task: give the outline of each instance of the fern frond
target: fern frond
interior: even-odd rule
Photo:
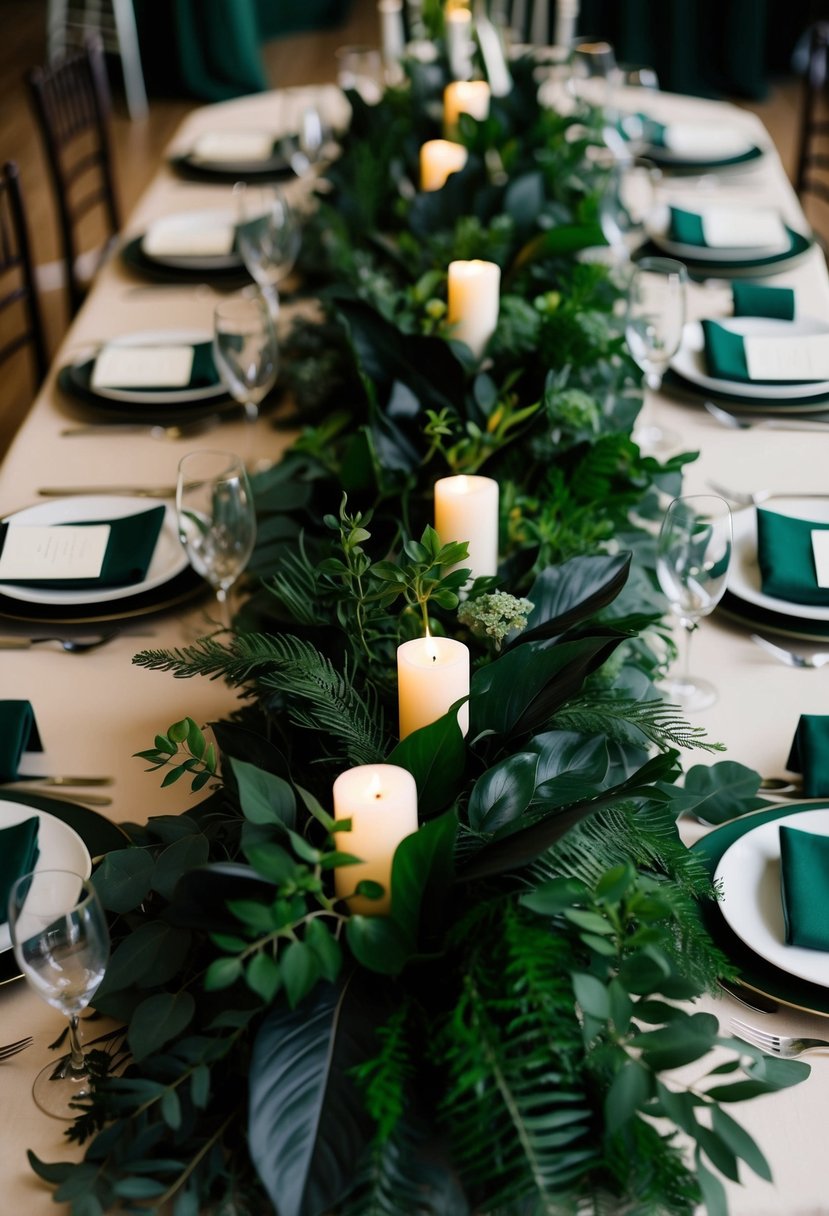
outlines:
[[[424,1135],[423,1130],[409,1118],[399,1121],[391,1138],[383,1143],[373,1143],[357,1175],[357,1184],[338,1210],[339,1216],[433,1216],[468,1216],[469,1209],[455,1173]]]
[[[281,557],[278,568],[264,583],[266,589],[278,602],[293,621],[300,625],[322,627],[330,625],[330,612],[321,607],[321,592],[316,566],[309,561],[305,551],[303,537],[299,538],[297,551],[289,550]]]
[[[580,697],[568,703],[555,715],[554,724],[557,729],[567,729],[590,735],[603,734],[616,741],[642,743],[644,739],[664,751],[677,747],[685,749],[697,748],[709,753],[724,751],[724,744],[707,742],[704,727],[690,725],[677,711],[676,707],[659,700],[641,701],[616,695],[611,691],[585,690]]]

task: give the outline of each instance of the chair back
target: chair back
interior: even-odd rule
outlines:
[[[70,316],[75,314],[85,295],[85,278],[78,264],[79,257],[91,246],[105,253],[120,228],[120,216],[115,187],[109,135],[110,97],[101,39],[96,37],[87,40],[83,50],[51,65],[36,68],[27,74],[27,84],[46,156],[58,214]]]
[[[17,351],[27,345],[31,346],[37,383],[44,379],[49,366],[38,297],[36,288],[27,226],[17,167],[13,162],[7,162],[0,172],[0,365],[4,365]]]
[[[801,122],[795,187],[808,219],[825,250],[829,248],[829,21],[822,21],[814,24],[811,30],[806,68],[803,76]]]

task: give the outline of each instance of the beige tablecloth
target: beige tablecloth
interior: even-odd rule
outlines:
[[[34,703],[45,747],[39,770],[46,773],[94,772],[113,775],[111,818],[118,821],[181,810],[188,800],[180,786],[159,794],[157,774],[147,774],[131,753],[150,745],[156,732],[187,713],[203,723],[228,711],[234,694],[212,681],[181,681],[131,665],[136,649],[180,645],[205,630],[204,604],[135,624],[142,636],[124,636],[87,656],[74,656],[45,645],[28,652],[3,652],[0,661],[0,698],[25,697]],[[62,437],[59,432],[74,416],[50,377],[0,471],[0,513],[38,502],[38,487],[49,485],[173,483],[180,455],[198,445],[249,451],[250,437],[242,423],[228,423],[205,440],[158,441],[145,435]],[[781,667],[751,644],[745,631],[715,620],[705,622],[694,640],[696,669],[712,675],[720,691],[719,703],[701,717],[711,738],[727,744],[727,756],[772,774],[782,771],[799,713],[828,711],[827,674]],[[771,1186],[747,1174],[745,1187],[728,1186],[733,1216],[814,1216],[828,1212],[824,1121],[829,1104],[829,1057],[814,1056],[811,1080],[796,1089],[737,1109],[771,1160],[776,1182]],[[24,1152],[29,1146],[47,1160],[65,1159],[75,1152],[62,1142],[63,1125],[40,1114],[29,1096],[32,1077],[49,1056],[46,1045],[60,1029],[61,1019],[20,982],[0,989],[0,1044],[32,1033],[36,1045],[0,1067],[0,1213],[41,1216],[61,1210],[51,1203],[51,1192],[29,1171]],[[697,406],[678,405],[663,397],[656,403],[660,423],[681,433],[684,448],[702,453],[686,474],[686,492],[703,491],[710,477],[736,489],[826,489],[829,435],[725,431]],[[105,268],[56,360],[57,367],[80,348],[137,329],[211,328],[213,292],[137,282],[116,260]],[[666,198],[773,203],[797,225],[801,210],[772,149],[756,167],[721,178],[678,179],[666,187]],[[248,97],[201,110],[187,118],[171,150],[186,150],[198,132],[240,126],[290,129],[309,96],[304,91]],[[151,219],[176,212],[229,206],[230,187],[184,183],[163,167],[130,218],[126,237],[143,232]],[[829,319],[829,280],[821,252],[816,248],[772,282],[796,287],[800,310]],[[718,103],[648,93],[648,104],[659,118],[700,117],[741,124],[757,143],[769,143],[754,117]],[[694,316],[730,311],[728,285],[693,286],[691,304]],[[780,1014],[774,1025],[829,1033],[829,1019]],[[277,458],[286,439],[260,422],[256,454]],[[314,92],[334,119],[342,115],[342,97],[333,89]],[[726,1022],[740,1007],[726,999],[708,1003]]]

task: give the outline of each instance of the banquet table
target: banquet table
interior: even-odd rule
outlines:
[[[206,597],[180,608],[137,619],[118,638],[85,655],[72,655],[50,645],[3,653],[0,697],[32,700],[45,750],[29,760],[28,772],[110,774],[112,805],[103,813],[114,821],[144,821],[149,815],[179,812],[202,796],[187,794],[180,785],[159,793],[159,778],[132,754],[151,745],[155,734],[186,714],[203,723],[226,714],[234,705],[234,693],[213,680],[180,680],[130,664],[136,650],[182,645],[209,629],[210,598]],[[228,421],[206,439],[161,440],[142,434],[60,435],[75,413],[56,385],[56,369],[81,349],[129,330],[188,326],[210,330],[214,292],[208,289],[138,281],[116,257],[105,266],[57,356],[55,365],[0,469],[0,514],[38,503],[40,486],[173,484],[180,455],[197,446],[245,451],[252,439],[243,421]],[[825,713],[827,676],[779,665],[751,643],[747,630],[717,616],[703,622],[694,642],[694,667],[716,680],[718,704],[692,720],[727,747],[725,756],[771,775],[782,773],[800,713]],[[2,1146],[2,1211],[37,1216],[56,1211],[49,1189],[30,1172],[24,1151],[29,1147],[48,1162],[76,1157],[79,1149],[63,1142],[63,1125],[38,1112],[29,1094],[33,1076],[50,1057],[47,1045],[60,1031],[62,1018],[20,981],[0,988],[0,1045],[31,1033],[35,1045],[0,1066],[0,1142]],[[822,1171],[825,1160],[824,1118],[829,1100],[829,1057],[815,1054],[811,1078],[800,1087],[741,1106],[736,1112],[769,1157],[775,1178],[772,1186],[745,1172],[745,1186],[727,1185],[733,1216],[818,1216],[829,1211]],[[656,402],[659,423],[681,433],[683,449],[701,453],[685,474],[685,493],[706,491],[709,478],[739,490],[820,490],[825,486],[829,435],[724,429],[700,408],[662,394]],[[665,179],[665,198],[765,202],[781,208],[789,223],[802,222],[799,205],[764,129],[752,115],[718,103],[649,92],[648,110],[661,121],[696,117],[740,125],[767,154],[748,169],[724,175]],[[311,98],[335,124],[344,120],[344,98],[333,88],[258,94],[201,109],[188,116],[172,143],[170,154],[186,150],[199,133],[243,126],[292,129]],[[165,162],[128,219],[126,241],[162,215],[229,205],[230,187],[180,180]],[[794,287],[802,311],[829,320],[829,278],[821,249],[815,247],[770,282]],[[720,1016],[725,1033],[732,1015],[787,1031],[828,1034],[829,1019],[788,1010],[772,1017],[749,1011],[727,997],[703,1002]],[[691,315],[727,314],[731,307],[728,283],[691,284]],[[257,422],[256,453],[276,460],[290,439],[263,419]],[[689,842],[706,830],[690,823],[682,828]]]

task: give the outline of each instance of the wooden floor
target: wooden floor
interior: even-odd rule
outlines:
[[[46,0],[0,0],[0,161],[17,161],[26,200],[36,263],[43,269],[42,280],[44,288],[55,282],[58,252],[56,223],[43,160],[22,77],[27,69],[45,61],[45,28]],[[166,145],[185,115],[200,103],[194,100],[152,98],[148,117],[132,123],[127,116],[116,80],[112,133],[122,213],[126,216],[155,172]],[[335,48],[350,43],[377,45],[380,34],[375,0],[354,0],[348,17],[339,29],[273,40],[263,51],[268,82],[275,88],[334,79]],[[793,165],[799,94],[793,81],[776,83],[767,102],[745,106],[759,114],[772,135],[790,172]],[[20,355],[9,368],[0,391],[0,456],[29,404],[34,388],[26,360]],[[50,350],[54,351],[67,325],[62,290],[53,287],[41,292]]]

